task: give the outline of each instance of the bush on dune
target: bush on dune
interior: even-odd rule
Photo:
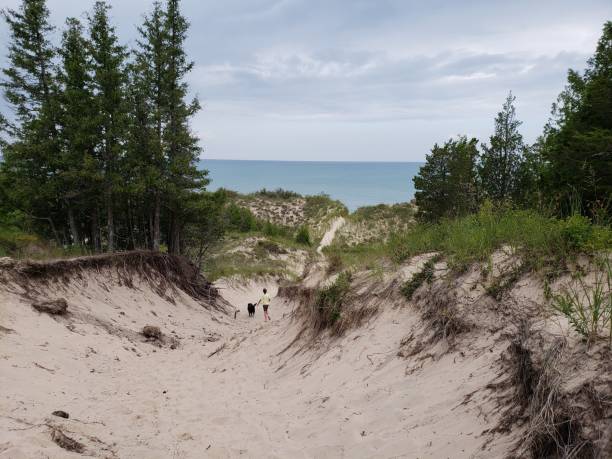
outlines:
[[[297,243],[309,246],[311,245],[311,240],[310,233],[308,227],[304,226],[301,226],[298,230],[295,237],[295,240]]]
[[[612,228],[594,225],[586,218],[576,215],[563,220],[544,216],[532,210],[518,210],[508,209],[494,210],[492,204],[485,204],[478,213],[457,219],[441,221],[435,224],[418,224],[410,231],[392,237],[388,245],[390,256],[397,262],[401,262],[417,254],[434,251],[442,252],[448,257],[451,267],[457,270],[463,270],[471,263],[485,261],[496,250],[505,245],[509,246],[535,267],[546,263],[563,262],[578,253],[592,254],[612,246]]]

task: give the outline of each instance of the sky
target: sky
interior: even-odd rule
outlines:
[[[564,86],[568,68],[582,70],[593,53],[604,22],[612,18],[612,3],[608,0],[555,1],[439,0],[182,0],[182,10],[192,25],[186,47],[196,66],[188,78],[192,94],[198,97],[203,106],[191,126],[200,139],[203,159],[317,160],[354,161],[422,161],[432,146],[460,133],[486,141],[493,131],[493,120],[510,89],[514,95],[522,132],[528,143],[536,140],[549,116],[550,106]],[[110,0],[113,21],[123,44],[135,46],[136,28],[150,9],[152,0]],[[84,18],[94,1],[48,0],[52,23],[58,27],[52,40],[58,42],[66,16]],[[1,66],[6,65],[7,26],[0,24]],[[16,7],[21,0],[0,0],[0,7]],[[6,101],[1,101],[0,110],[7,111]]]

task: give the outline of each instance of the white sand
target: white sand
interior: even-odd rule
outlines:
[[[130,458],[276,457],[281,458],[389,457],[424,458],[501,457],[502,450],[482,451],[482,432],[495,424],[494,416],[482,416],[494,408],[475,394],[470,404],[461,404],[470,394],[481,389],[495,377],[494,364],[500,350],[485,338],[471,355],[448,354],[439,358],[409,361],[397,356],[401,341],[418,322],[412,308],[383,308],[383,313],[363,327],[328,345],[325,340],[308,349],[298,342],[282,353],[295,338],[299,325],[289,317],[294,305],[274,297],[271,309],[272,322],[264,324],[260,307],[254,319],[247,318],[246,304],[258,299],[264,283],[253,283],[243,286],[221,283],[223,295],[240,310],[237,317],[209,311],[182,294],[173,303],[154,294],[148,286],[139,283],[134,290],[121,285],[102,272],[64,286],[51,285],[46,293],[67,298],[72,317],[55,319],[37,312],[17,294],[0,287],[0,331],[0,349],[0,458],[65,458],[81,456],[61,449],[49,439],[52,426],[60,427],[64,433],[84,444],[90,456]],[[174,331],[181,340],[179,349],[159,348],[142,340],[137,333],[146,324],[158,325],[166,335]],[[68,421],[51,415],[55,409],[70,412]],[[276,285],[266,282],[272,293],[276,295]],[[216,355],[208,356],[224,345]]]
[[[328,246],[332,243],[337,231],[345,224],[345,219],[342,217],[338,217],[332,221],[330,228],[325,232],[323,236],[317,249],[317,253],[321,254],[323,249]]]

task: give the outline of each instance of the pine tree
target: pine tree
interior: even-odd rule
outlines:
[[[124,47],[118,44],[118,39],[114,28],[110,23],[108,14],[111,7],[104,1],[97,1],[94,6],[93,12],[89,18],[89,26],[90,36],[89,40],[93,74],[94,104],[98,114],[99,137],[96,151],[97,159],[102,166],[102,174],[104,178],[104,204],[106,209],[107,225],[107,249],[111,252],[115,250],[115,208],[114,200],[117,196],[120,187],[119,178],[126,124],[125,95],[125,60],[127,55]],[[94,215],[98,214],[96,205]]]
[[[166,73],[168,69],[168,37],[166,31],[165,14],[160,3],[155,1],[152,13],[146,17],[142,26],[138,30],[141,37],[138,41],[139,49],[136,53],[136,61],[133,67],[133,76],[134,96],[139,98],[139,103],[133,107],[140,110],[140,114],[134,117],[140,122],[133,125],[134,129],[144,130],[149,133],[146,151],[139,147],[132,151],[139,156],[141,186],[148,194],[153,196],[153,205],[150,218],[152,223],[151,238],[153,250],[159,250],[161,237],[161,205],[162,195],[166,187],[168,166],[163,143],[164,114],[167,109]],[[135,133],[134,140],[139,137],[139,133]]]
[[[434,222],[444,217],[457,217],[467,214],[476,210],[478,203],[476,164],[478,154],[477,145],[478,141],[474,138],[468,140],[465,136],[454,139],[450,139],[442,146],[435,144],[430,154],[426,156],[426,164],[421,167],[418,175],[413,178],[416,191],[415,196],[419,219],[426,221]]]
[[[54,222],[62,220],[62,210],[57,181],[59,152],[57,86],[52,69],[55,53],[48,36],[55,30],[49,23],[49,13],[44,0],[24,0],[18,10],[7,9],[2,13],[10,29],[8,66],[2,70],[5,76],[1,83],[6,99],[15,111],[15,119],[13,123],[3,118],[2,126],[9,139],[3,146],[3,170],[12,186],[7,192],[18,207],[36,220],[48,223],[59,244],[60,238]]]
[[[545,177],[545,184],[549,193],[556,197],[560,213],[567,214],[578,210],[592,216],[607,212],[608,216],[612,214],[612,20],[604,24],[603,33],[599,41],[594,55],[589,60],[584,75],[571,69],[568,73],[568,84],[553,106],[552,118],[545,130],[541,152],[548,164]],[[574,208],[577,200],[580,204],[580,209]]]
[[[184,43],[189,25],[179,11],[179,0],[168,0],[165,18],[165,32],[167,36],[167,68],[164,74],[164,87],[167,92],[166,109],[164,115],[165,127],[162,135],[168,161],[168,190],[170,214],[169,222],[169,250],[173,253],[181,253],[181,233],[184,226],[185,210],[182,204],[187,195],[191,192],[203,189],[207,183],[205,171],[198,171],[197,166],[200,150],[197,137],[192,134],[189,127],[189,119],[201,108],[196,98],[190,103],[185,103],[188,87],[184,80],[185,76],[193,67],[193,63],[188,61],[184,48]]]
[[[68,18],[66,22],[68,28],[64,31],[60,51],[62,65],[58,80],[62,83],[61,104],[61,133],[62,145],[61,166],[62,186],[68,213],[69,226],[74,244],[80,244],[80,230],[75,213],[79,210],[88,210],[90,202],[98,192],[99,188],[96,171],[100,168],[96,163],[94,151],[96,143],[97,116],[93,102],[92,84],[87,41],[84,37],[82,24],[76,18]],[[90,239],[94,250],[99,249],[99,240],[97,236],[97,230],[93,227]]]
[[[479,168],[482,190],[486,197],[498,202],[517,198],[520,193],[518,185],[518,177],[526,147],[523,142],[523,138],[518,129],[522,123],[516,117],[516,111],[514,105],[515,98],[510,91],[502,108],[495,120],[495,133],[490,138],[490,145],[483,145],[483,151]]]

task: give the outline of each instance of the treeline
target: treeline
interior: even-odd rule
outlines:
[[[8,62],[1,84],[12,111],[1,117],[2,136],[0,170],[0,218],[6,223],[19,223],[63,246],[79,246],[93,251],[144,248],[158,250],[165,244],[171,253],[182,253],[192,230],[189,225],[211,226],[201,215],[219,207],[222,197],[205,194],[206,172],[197,169],[200,150],[197,139],[190,129],[190,120],[200,107],[197,99],[189,100],[185,77],[193,65],[186,54],[184,46],[189,25],[180,10],[179,0],[155,1],[138,30],[138,39],[133,50],[122,45],[110,18],[110,5],[104,1],[96,1],[83,24],[78,18],[67,18],[58,45],[52,42],[54,28],[49,21],[49,11],[44,0],[23,0],[19,8],[3,10],[3,15],[9,27]]]
[[[541,212],[562,217],[579,213],[598,223],[610,224],[612,215],[612,22],[607,21],[595,53],[588,61],[586,70],[582,74],[570,69],[566,87],[553,105],[551,117],[542,134],[533,145],[526,145],[519,130],[521,123],[517,117],[514,104],[516,98],[510,93],[495,120],[495,130],[488,143],[480,145],[478,139],[461,136],[449,140],[442,145],[434,145],[418,175],[414,178],[416,203],[420,220],[434,222],[444,218],[458,217],[475,212],[487,200],[498,206],[536,209]]]

